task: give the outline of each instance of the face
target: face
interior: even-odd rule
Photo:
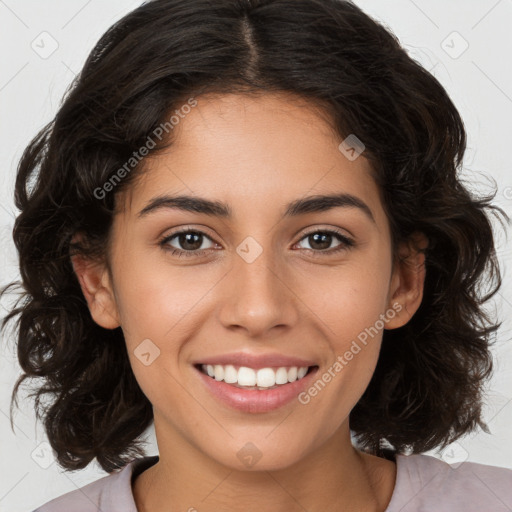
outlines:
[[[405,325],[420,303],[423,275],[393,264],[389,226],[365,153],[354,159],[339,149],[341,141],[313,107],[296,99],[276,94],[253,97],[229,95],[197,98],[198,103],[174,128],[175,141],[168,151],[147,160],[146,172],[123,197],[123,207],[115,217],[109,254],[111,273],[74,263],[95,320],[106,328],[122,326],[135,378],[153,406],[159,448],[179,445],[232,468],[244,468],[243,454],[258,456],[257,469],[283,469],[335,440],[348,439],[348,416],[370,382],[378,358],[383,330]],[[225,360],[256,370],[269,367],[293,380],[293,366],[308,366],[308,373],[300,380],[271,389],[245,390],[219,380],[226,366],[212,378],[202,373],[198,366]],[[186,209],[186,203],[171,200],[179,195],[216,202],[216,208]],[[307,203],[312,197],[343,194],[342,201]]]

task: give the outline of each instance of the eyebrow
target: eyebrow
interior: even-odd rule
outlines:
[[[165,208],[174,209],[191,212],[199,213],[211,216],[229,219],[233,217],[232,210],[228,204],[221,202],[198,197],[185,195],[173,196],[164,195],[153,198],[148,203],[138,214],[139,219],[151,213]],[[373,223],[376,223],[371,210],[365,202],[359,198],[351,194],[345,193],[325,195],[317,195],[299,199],[292,202],[287,205],[282,218],[288,218],[310,213],[324,212],[337,207],[350,208],[356,208],[363,212]]]

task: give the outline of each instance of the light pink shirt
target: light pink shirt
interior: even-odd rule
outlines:
[[[471,462],[451,465],[434,457],[421,454],[408,455],[396,455],[397,477],[391,500],[385,512],[512,512],[512,469],[498,467]],[[56,498],[38,508],[33,512],[137,512],[132,490],[132,478],[158,462],[159,456],[150,456],[136,459],[118,472],[112,473],[85,486]],[[197,504],[197,509],[202,508]]]

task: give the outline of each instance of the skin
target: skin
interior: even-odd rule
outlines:
[[[390,500],[396,480],[396,463],[354,449],[350,437],[348,416],[366,388],[376,367],[382,338],[382,329],[306,406],[295,400],[273,412],[252,414],[231,409],[216,400],[203,385],[191,363],[205,357],[239,351],[288,354],[317,361],[321,376],[361,333],[397,302],[402,310],[386,323],[387,330],[406,325],[421,303],[425,273],[423,256],[411,242],[400,246],[401,261],[393,261],[389,224],[365,154],[351,162],[338,149],[341,140],[312,105],[283,94],[267,94],[257,97],[234,95],[198,97],[198,105],[176,126],[172,148],[147,160],[146,171],[119,199],[120,209],[115,216],[108,254],[110,266],[75,256],[72,261],[95,322],[108,329],[122,326],[135,378],[152,404],[160,461],[135,479],[133,489],[138,511],[184,511],[194,507],[198,512],[241,511],[384,511]],[[234,215],[230,220],[165,207],[140,218],[136,215],[155,197],[164,193],[193,195],[229,203]],[[366,203],[374,216],[374,223],[359,208],[339,208],[282,219],[285,205],[294,200],[335,191],[351,193]],[[164,250],[158,240],[182,227],[201,230],[208,235],[196,244],[206,251],[204,255],[177,258]],[[342,243],[335,236],[323,247],[306,235],[335,228],[357,244],[330,255],[326,253]],[[140,363],[133,350],[145,339],[150,339],[161,353],[148,367]],[[249,264],[235,250],[250,235],[261,246],[262,254]],[[244,467],[236,453],[250,441],[262,455],[253,467]],[[177,236],[166,245],[185,251]],[[413,240],[425,243],[425,238],[418,232]]]

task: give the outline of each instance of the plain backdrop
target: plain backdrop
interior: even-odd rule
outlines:
[[[463,177],[475,192],[488,193],[492,184],[488,175],[496,181],[498,192],[495,202],[512,216],[512,167],[510,163],[512,102],[512,73],[510,55],[512,48],[512,0],[506,0],[356,0],[356,4],[375,19],[383,23],[397,35],[405,49],[442,83],[462,115],[468,133],[468,147],[463,168]],[[112,23],[140,4],[141,0],[0,0],[0,286],[16,279],[18,274],[16,252],[10,235],[16,213],[13,202],[13,188],[17,163],[24,148],[35,134],[55,115],[64,92],[98,39]],[[0,512],[28,512],[51,499],[106,475],[95,462],[82,471],[68,473],[59,469],[47,444],[43,429],[35,420],[33,402],[22,392],[20,396],[20,409],[14,412],[14,433],[9,424],[9,410],[12,387],[21,370],[17,363],[12,328],[2,334],[0,370]],[[507,271],[511,261],[512,241],[505,238],[502,230],[497,229],[499,258],[503,269],[504,283],[500,293],[490,306],[503,321],[494,351],[496,369],[489,383],[484,416],[491,430],[491,436],[481,431],[464,438],[441,452],[433,451],[428,453],[456,465],[465,460],[512,468],[512,345],[511,341],[512,283]],[[153,428],[147,431],[147,455],[157,454]],[[3,317],[8,309],[8,300],[3,300],[0,313]]]

